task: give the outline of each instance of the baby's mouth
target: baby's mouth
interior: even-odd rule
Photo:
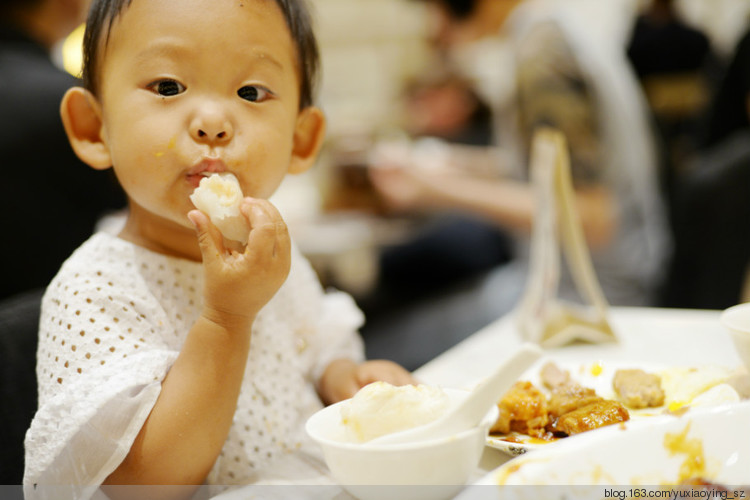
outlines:
[[[192,167],[187,173],[187,179],[193,188],[197,188],[203,178],[216,174],[229,171],[226,165],[221,159],[213,158],[205,158]]]

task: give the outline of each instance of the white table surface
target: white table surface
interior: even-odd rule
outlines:
[[[648,308],[623,308],[613,307],[610,312],[610,322],[620,342],[609,344],[576,344],[548,350],[544,352],[558,361],[635,361],[646,363],[662,363],[667,359],[676,363],[690,365],[696,364],[717,363],[730,366],[740,366],[740,360],[735,352],[730,336],[719,321],[720,311]],[[421,382],[448,387],[469,388],[489,373],[496,364],[523,342],[512,315],[508,315],[487,326],[415,371],[415,375]]]
[[[610,321],[618,337],[618,342],[610,344],[578,344],[546,350],[544,360],[549,359],[564,363],[623,361],[628,362],[683,365],[717,364],[732,367],[739,367],[741,363],[735,351],[729,334],[721,325],[719,319],[720,311],[613,307],[610,312]],[[494,322],[415,371],[415,375],[421,382],[445,387],[470,388],[491,372],[494,366],[523,342],[511,314]],[[319,500],[353,500],[353,498],[313,468],[306,484],[330,485],[319,486],[304,497]],[[469,482],[474,482],[512,458],[500,450],[486,446],[479,465]],[[259,490],[253,486],[236,487],[218,496],[215,500],[236,500],[248,498],[261,492],[261,497],[269,493],[280,494],[287,490]],[[304,490],[291,490],[297,496]],[[301,498],[281,496],[277,498]]]
[[[618,338],[618,342],[609,344],[577,344],[545,350],[545,358],[561,362],[599,362],[618,361],[692,366],[715,364],[733,367],[742,365],[735,351],[730,336],[718,319],[721,311],[648,308],[625,308],[615,307],[610,310],[610,322]],[[514,315],[510,314],[487,326],[415,371],[418,380],[426,384],[469,389],[492,371],[493,367],[523,341],[515,323]],[[487,447],[477,472],[479,477],[508,461],[512,458],[501,451]]]

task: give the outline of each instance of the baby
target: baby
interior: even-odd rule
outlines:
[[[84,43],[84,86],[70,89],[60,107],[68,137],[77,155],[95,169],[113,168],[130,201],[127,221],[118,236],[98,232],[72,255],[49,286],[43,302],[38,353],[39,408],[26,438],[25,491],[30,498],[46,485],[76,485],[76,496],[89,497],[102,484],[196,485],[260,483],[287,458],[304,452],[309,443],[303,428],[306,417],[326,404],[346,398],[371,381],[382,380],[398,385],[414,382],[407,370],[387,360],[365,361],[358,330],[363,318],[350,297],[342,293],[324,293],[311,267],[294,247],[279,212],[267,200],[288,173],[302,173],[313,165],[325,132],[324,114],[311,103],[318,55],[309,17],[302,0],[93,0]],[[232,173],[245,196],[239,207],[251,231],[238,247],[229,245],[205,213],[195,209],[189,198],[204,176]]]

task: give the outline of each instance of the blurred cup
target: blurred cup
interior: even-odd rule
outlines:
[[[721,323],[730,331],[735,347],[737,353],[748,371],[750,371],[750,303],[745,303],[733,306],[723,311],[721,315]]]

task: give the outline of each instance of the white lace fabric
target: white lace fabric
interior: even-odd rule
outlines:
[[[35,496],[35,485],[75,485],[78,497],[88,498],[124,458],[157,399],[163,379],[177,356],[188,332],[202,310],[202,265],[152,252],[108,234],[97,233],[71,256],[48,288],[43,300],[37,357],[39,408],[26,437],[26,468],[24,482],[27,499]],[[350,297],[340,292],[325,293],[309,263],[294,249],[290,274],[283,286],[259,314],[253,326],[250,353],[233,423],[222,451],[207,481],[219,485],[264,483],[264,476],[278,481],[273,465],[287,462],[295,454],[314,450],[304,432],[305,418],[321,407],[314,383],[331,360],[344,357],[360,361],[364,359],[363,344],[357,332],[364,318]]]

